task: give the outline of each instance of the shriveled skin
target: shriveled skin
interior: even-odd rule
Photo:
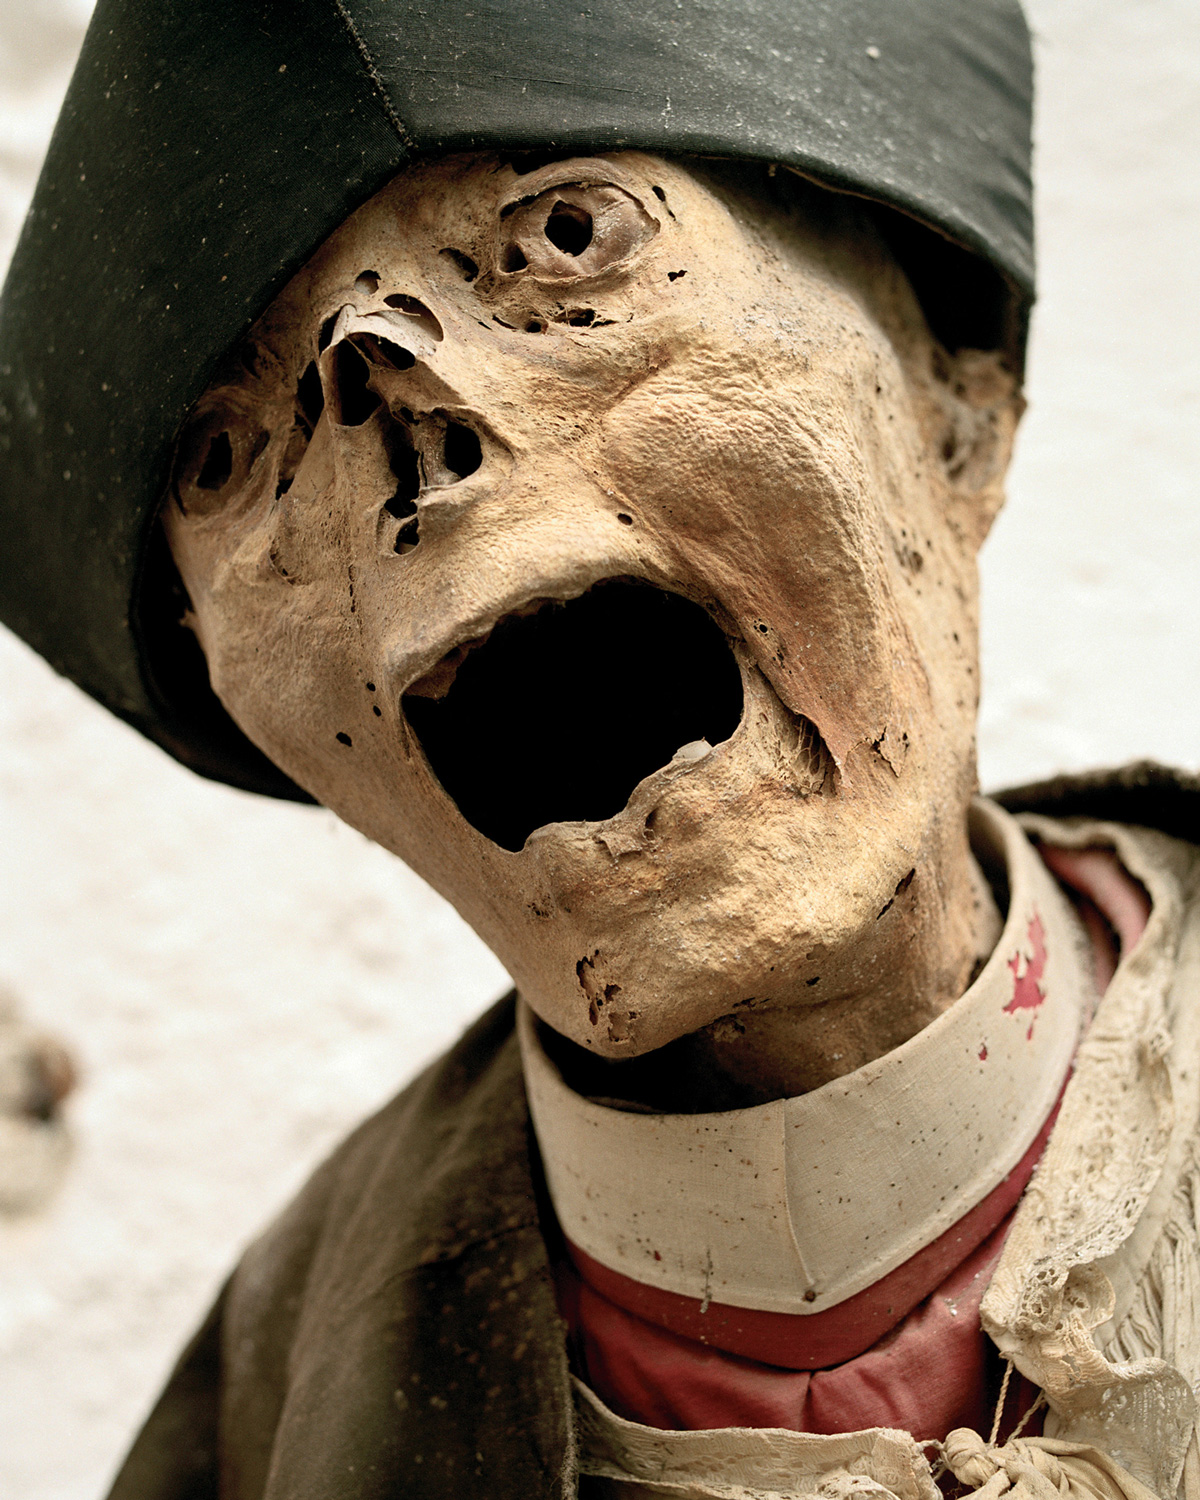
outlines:
[[[205,396],[184,443],[165,523],[217,694],[246,734],[315,798],[404,860],[450,900],[500,958],[537,1014],[567,1038],[610,1059],[632,1058],[689,1036],[670,1064],[692,1070],[694,1107],[759,1100],[808,1090],[900,1044],[960,995],[997,934],[995,908],[967,848],[966,807],[975,785],[977,549],[997,508],[1020,400],[995,357],[969,353],[950,359],[934,343],[904,280],[848,199],[821,224],[767,198],[767,176],[743,196],[734,174],[628,153],[523,171],[490,156],[453,157],[409,170],[353,216],[276,300],[236,362]],[[675,759],[640,782],[621,812],[601,822],[551,822],[510,852],[477,832],[438,783],[401,708],[405,691],[444,692],[463,646],[533,601],[570,599],[608,578],[642,579],[704,605],[728,635],[741,671],[745,712],[730,739]],[[398,427],[421,458],[415,521],[390,514]],[[579,254],[557,247],[547,214],[589,216],[593,238]],[[448,459],[450,427],[476,435],[478,466],[461,479]],[[606,734],[583,693],[574,706],[580,738]],[[309,440],[316,376],[300,377],[316,361],[325,404]],[[224,468],[212,440],[229,434]]]

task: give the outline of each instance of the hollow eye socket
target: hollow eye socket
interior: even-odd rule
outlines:
[[[259,422],[242,412],[226,407],[216,407],[196,417],[184,427],[177,444],[175,467],[175,491],[181,508],[187,516],[201,516],[214,513],[233,503],[246,487],[256,462],[267,446],[269,435]]]
[[[501,213],[498,263],[502,272],[512,275],[527,273],[539,279],[562,280],[596,276],[634,255],[658,233],[659,224],[632,194],[612,184],[566,184],[505,206]]]
[[[593,216],[584,207],[558,199],[548,215],[544,229],[545,236],[556,248],[568,255],[578,257],[588,248],[594,237],[595,228]]]

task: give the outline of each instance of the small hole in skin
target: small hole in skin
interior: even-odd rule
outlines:
[[[366,270],[359,274],[354,284],[355,291],[363,295],[373,295],[378,291],[380,280],[378,273],[371,270]]]
[[[338,742],[348,747],[352,747],[352,740],[350,736],[344,732],[337,732],[336,737]]]
[[[408,540],[409,537],[416,537],[415,530],[403,529],[398,533],[394,548],[394,552],[398,555],[403,556],[415,550],[420,540]]]
[[[482,452],[479,438],[471,429],[462,424],[452,422],[447,425],[444,447],[445,467],[463,479],[481,468]]]
[[[633,518],[629,514],[623,513],[618,513],[617,518],[620,523],[627,525],[633,525]]]
[[[365,685],[367,691],[373,693],[375,690],[375,684],[372,682],[367,682]]]
[[[535,319],[526,323],[525,330],[528,333],[540,333],[544,331],[544,325],[539,321]]]
[[[474,281],[478,275],[478,265],[470,256],[456,249],[448,247],[441,249],[440,254],[448,258],[460,271],[468,283]]]
[[[657,198],[662,202],[666,203],[666,196],[664,191],[660,186],[655,185],[652,190]]]
[[[220,432],[212,438],[204,461],[197,476],[196,483],[199,488],[211,491],[221,490],[232,476],[233,458],[231,441],[227,432]]]
[[[593,237],[593,222],[592,215],[580,207],[558,200],[552,209],[545,225],[545,235],[554,246],[566,254],[577,257],[590,245]]]
[[[518,245],[510,245],[506,250],[503,269],[507,272],[512,273],[520,271],[526,268],[528,264],[527,258]]]
[[[687,274],[686,270],[678,270],[680,271],[669,272],[668,277],[669,281],[673,282],[681,278]]]
[[[382,717],[382,712],[378,705],[373,705],[373,712],[376,717]]]
[[[567,314],[566,320],[569,326],[576,327],[588,327],[594,322],[596,315],[594,309],[572,309]]]

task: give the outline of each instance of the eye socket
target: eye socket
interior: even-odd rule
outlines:
[[[198,516],[214,513],[231,503],[243,490],[257,461],[267,446],[269,435],[258,421],[230,407],[216,407],[196,417],[184,427],[177,443],[174,473],[176,496],[185,515]]]
[[[564,184],[507,205],[501,212],[501,235],[497,263],[503,273],[557,281],[597,276],[633,256],[659,232],[659,222],[627,191],[613,184],[575,184]]]
[[[223,429],[209,440],[207,450],[196,477],[196,485],[201,489],[212,491],[221,491],[232,477],[233,461],[232,443],[228,431]]]
[[[592,215],[580,206],[560,199],[554,205],[546,221],[544,232],[550,242],[566,254],[577,257],[585,251],[593,239],[594,227]]]

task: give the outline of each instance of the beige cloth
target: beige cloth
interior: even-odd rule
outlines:
[[[566,1236],[600,1263],[646,1284],[708,1302],[801,1315],[821,1312],[879,1280],[955,1223],[1001,1182],[1023,1156],[1054,1106],[1095,998],[1092,957],[1075,912],[1014,820],[993,804],[978,803],[972,832],[981,854],[1008,869],[1011,903],[1001,939],[978,979],[955,1005],[901,1047],[814,1092],[748,1109],[693,1115],[654,1115],[626,1112],[587,1100],[568,1088],[540,1045],[528,1007],[520,1006],[518,1026],[531,1110],[556,1214]],[[1014,964],[1028,979],[1021,996],[1045,996],[1035,1009],[1013,1008]],[[1043,973],[1037,940],[1046,948]]]
[[[726,1429],[696,1433],[660,1431],[616,1418],[581,1382],[576,1381],[576,1408],[587,1477],[580,1488],[581,1500],[649,1500],[649,1496],[689,1500],[792,1500],[802,1496],[840,1497],[867,1496],[882,1500],[942,1500],[926,1455],[934,1456],[936,1445],[916,1445],[909,1434],[888,1429],[827,1436],[768,1429]],[[1004,1495],[1039,1500],[1073,1496],[1081,1500],[1156,1500],[1155,1493],[1094,1446],[1044,1438],[1018,1439],[994,1448],[973,1432],[961,1428],[948,1437],[941,1457],[958,1481],[990,1499]]]
[[[584,1484],[580,1495],[630,1500],[652,1495],[684,1500],[773,1500],[810,1495],[936,1500],[932,1463],[946,1463],[961,1482],[990,1499],[1047,1500],[1053,1495],[1089,1500],[1200,1500],[1200,1457],[1195,1434],[1200,1358],[1200,1168],[1196,1156],[1200,1108],[1200,851],[1154,832],[1094,822],[1029,819],[1024,826],[1061,845],[1111,847],[1151,894],[1153,911],[1143,939],[1122,960],[1082,1044],[1050,1144],[1020,1207],[982,1308],[983,1325],[1020,1371],[1043,1388],[1049,1406],[1044,1435],[992,1448],[975,1432],[952,1433],[943,1449],[887,1429],[829,1436],[741,1429],[669,1434],[616,1418],[585,1387],[577,1386]]]

